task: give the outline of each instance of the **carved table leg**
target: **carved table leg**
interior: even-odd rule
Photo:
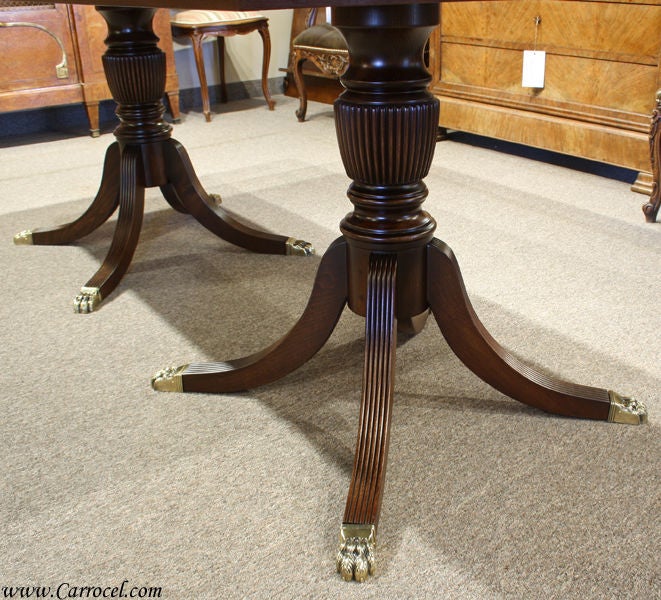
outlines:
[[[644,214],[647,222],[655,222],[661,203],[661,89],[656,94],[656,105],[652,116],[650,132],[650,150],[652,173],[652,190],[649,201],[642,208]]]
[[[126,146],[122,152],[120,173],[119,214],[114,236],[108,253],[98,272],[81,288],[81,293],[74,298],[74,313],[91,313],[106,296],[116,287],[128,268],[138,242],[142,221],[144,206],[144,187],[139,182],[141,167],[140,149],[136,146]]]
[[[120,155],[119,146],[116,141],[107,148],[100,187],[97,195],[83,215],[73,222],[50,229],[25,230],[17,234],[14,238],[15,243],[20,244],[49,245],[66,244],[78,240],[98,228],[110,218],[119,204],[119,175]]]
[[[473,309],[466,293],[457,262],[450,248],[436,239],[429,247],[428,264],[428,287],[429,303],[442,333],[453,351],[475,374],[498,390],[516,400],[549,412],[566,416],[636,424],[646,422],[647,415],[643,404],[608,390],[569,383],[549,376],[522,362],[498,344],[480,322]]]
[[[169,367],[157,373],[152,379],[152,387],[158,391],[181,392],[206,392],[215,393],[239,391],[257,387],[276,380],[293,371],[312,357],[324,344],[332,332],[346,303],[347,293],[346,260],[346,243],[340,239],[333,243],[323,256],[308,303],[300,319],[284,337],[260,352],[237,360],[213,363],[186,364],[179,367]]]
[[[341,546],[337,559],[337,569],[345,580],[362,582],[375,573],[375,559],[374,552],[385,477],[389,440],[394,381],[395,355],[397,337],[395,311],[396,270],[397,262],[395,254],[373,254],[370,259],[367,287],[365,355],[360,418],[353,470],[341,532]]]
[[[15,242],[25,244],[62,244],[72,242],[88,234],[105,222],[119,205],[120,214],[109,252],[100,269],[81,290],[74,300],[74,311],[81,313],[92,312],[115,288],[128,268],[137,243],[142,222],[144,188],[159,186],[169,204],[176,210],[190,214],[205,227],[223,239],[257,252],[283,254],[311,255],[315,251],[309,243],[295,238],[262,232],[244,225],[223,210],[213,208],[221,202],[218,196],[208,194],[204,191],[182,146],[171,138],[171,127],[163,119],[165,110],[162,100],[165,88],[166,70],[165,55],[157,46],[158,39],[151,28],[155,8],[97,7],[108,24],[107,49],[102,59],[109,87],[118,107],[116,113],[121,123],[114,132],[117,139],[108,149],[99,192],[87,211],[72,223],[48,230],[23,231],[15,236]]]
[[[196,176],[184,147],[173,139],[164,145],[164,154],[168,169],[169,180],[184,211],[189,213],[203,226],[221,238],[238,246],[260,253],[310,255],[314,253],[312,246],[305,241],[260,231],[242,224],[230,215],[228,211],[219,206],[219,202],[206,193]]]

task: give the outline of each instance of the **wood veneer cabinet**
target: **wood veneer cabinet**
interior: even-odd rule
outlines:
[[[553,0],[529,0],[493,2],[441,2],[441,27],[432,36],[430,57],[433,78],[431,90],[441,101],[439,125],[444,128],[466,131],[634,169],[640,172],[633,189],[646,193],[651,192],[650,118],[655,106],[655,93],[661,86],[661,0],[598,1],[568,2]],[[521,84],[523,51],[535,49],[536,36],[536,49],[547,51],[544,89],[523,88]]]
[[[0,89],[0,112],[6,112],[82,102],[86,107],[92,136],[99,135],[99,101],[113,98],[106,82],[101,57],[105,50],[104,40],[107,35],[106,23],[93,7],[28,1],[2,0],[0,4]],[[172,116],[176,121],[179,117],[179,93],[169,20],[169,10],[159,10],[154,19],[154,29],[160,40],[159,46],[166,54],[167,71],[166,80],[166,92]]]

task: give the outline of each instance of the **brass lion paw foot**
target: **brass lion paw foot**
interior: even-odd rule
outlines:
[[[32,230],[23,230],[15,235],[13,239],[15,245],[33,245],[32,234]]]
[[[288,255],[311,256],[315,254],[315,250],[311,243],[293,238],[289,238],[286,242],[286,254]]]
[[[73,307],[75,313],[91,313],[101,303],[102,299],[99,288],[91,287],[82,287],[80,293],[74,298]]]
[[[623,396],[611,390],[609,391],[610,405],[608,420],[609,422],[638,425],[648,423],[648,418],[647,408],[645,404],[632,398]]]
[[[182,392],[183,388],[181,375],[189,365],[183,365],[179,367],[169,367],[161,370],[154,375],[151,380],[151,386],[155,391],[172,392]]]
[[[374,575],[376,571],[375,564],[375,553],[376,538],[374,525],[352,524],[343,524],[341,528],[340,537],[341,546],[336,559],[337,572],[341,575],[346,582],[354,579],[358,582],[365,582],[369,575]]]

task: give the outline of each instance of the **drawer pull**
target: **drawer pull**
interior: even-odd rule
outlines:
[[[69,73],[66,52],[63,44],[59,37],[49,30],[40,24],[28,22],[21,22],[18,21],[14,22],[0,22],[0,27],[31,27],[36,28],[45,32],[53,38],[59,46],[62,52],[62,59],[60,63],[55,66],[56,75],[58,79],[65,79],[69,77]]]

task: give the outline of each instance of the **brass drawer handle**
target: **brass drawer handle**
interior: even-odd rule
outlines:
[[[60,63],[55,66],[57,79],[65,79],[69,77],[69,74],[67,60],[65,49],[63,44],[59,37],[42,25],[36,23],[15,21],[17,22],[0,22],[0,27],[31,27],[36,28],[45,32],[53,38],[59,46],[62,52],[62,59]]]

